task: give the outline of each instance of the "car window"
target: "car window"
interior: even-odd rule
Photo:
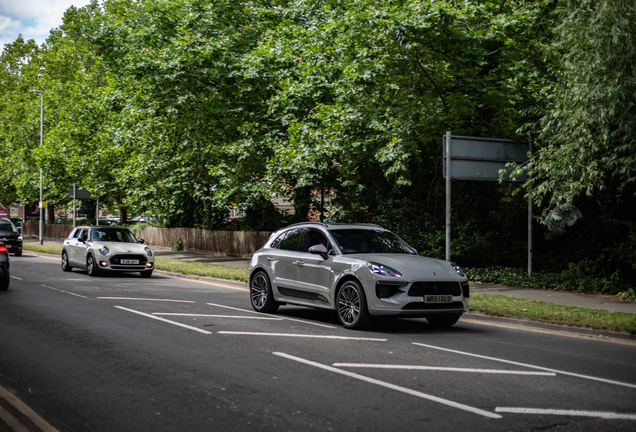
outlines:
[[[302,237],[303,230],[299,229],[291,229],[280,234],[272,244],[272,247],[275,248],[286,250],[298,251],[300,246],[300,241]]]
[[[329,251],[330,247],[329,242],[325,236],[322,232],[316,229],[308,229],[303,246],[301,250],[308,253],[309,248],[316,245],[321,244],[325,246]]]
[[[79,236],[82,240],[87,240],[88,236],[88,230],[83,228]]]
[[[343,229],[339,230],[330,230],[330,232],[343,254],[368,253],[397,253],[416,254],[415,250],[405,242],[394,234],[388,231],[357,229]]]
[[[106,229],[100,230],[94,229],[93,231],[97,237],[95,241],[116,242],[132,243],[136,243],[137,241],[136,237],[132,233],[132,232],[126,229]]]
[[[81,231],[81,229],[74,229],[71,233],[68,238],[70,239],[77,238],[79,235]]]
[[[0,221],[0,231],[11,232],[17,233],[17,229],[15,227],[12,222],[8,221]]]

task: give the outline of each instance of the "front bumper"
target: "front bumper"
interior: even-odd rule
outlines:
[[[423,317],[432,315],[461,314],[469,312],[469,295],[467,283],[457,281],[436,283],[435,292],[430,291],[423,286],[429,282],[411,282],[378,280],[362,280],[367,297],[370,315],[377,316]],[[452,295],[452,301],[447,303],[426,303],[426,294],[445,295]]]
[[[152,271],[154,268],[154,259],[155,258],[140,254],[115,254],[106,257],[98,255],[96,258],[100,271],[129,272],[133,272]],[[137,263],[131,265],[130,261],[137,261]]]

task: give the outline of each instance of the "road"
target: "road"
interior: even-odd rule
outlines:
[[[58,431],[334,431],[441,430],[507,431],[511,430],[606,431],[636,431],[636,343],[566,336],[545,330],[514,328],[463,320],[451,329],[434,329],[422,319],[379,321],[367,332],[348,331],[339,326],[333,312],[284,306],[274,315],[257,314],[250,309],[246,288],[235,285],[219,285],[153,275],[151,279],[141,279],[138,274],[90,277],[83,271],[61,272],[59,260],[25,255],[11,259],[13,277],[9,291],[0,292],[0,386],[14,394]],[[11,430],[0,422],[0,430]]]

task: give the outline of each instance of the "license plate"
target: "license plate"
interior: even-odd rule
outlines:
[[[139,260],[122,259],[121,262],[121,264],[135,265],[139,264]]]
[[[452,301],[452,295],[426,295],[425,298],[425,303],[451,303]]]

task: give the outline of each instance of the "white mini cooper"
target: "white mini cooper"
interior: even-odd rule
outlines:
[[[137,240],[131,231],[125,228],[81,226],[74,229],[64,242],[62,253],[62,271],[71,271],[74,267],[86,269],[90,276],[96,276],[103,272],[109,271],[122,272],[140,272],[142,277],[151,277],[154,267],[154,252],[145,244],[143,239]]]
[[[425,317],[432,325],[445,327],[453,325],[469,308],[469,283],[461,269],[446,261],[422,256],[396,235],[378,225],[362,224],[332,224],[306,222],[293,225],[273,233],[265,245],[252,256],[249,283],[251,304],[256,311],[271,313],[276,311],[280,305],[290,304],[335,310],[342,325],[346,328],[358,329],[366,327],[374,317]]]

